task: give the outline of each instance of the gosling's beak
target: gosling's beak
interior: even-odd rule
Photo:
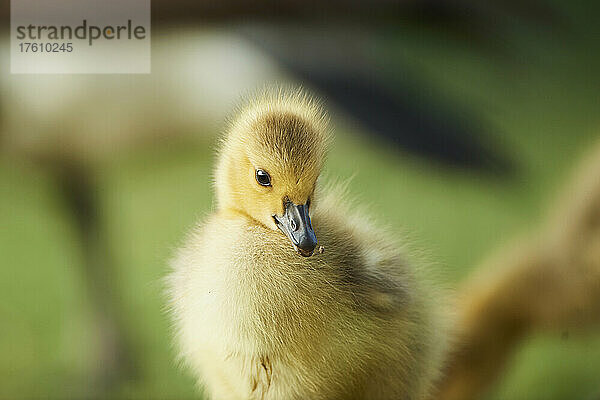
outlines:
[[[291,202],[286,202],[283,216],[274,215],[273,217],[277,226],[290,240],[300,255],[307,257],[312,255],[317,244],[317,239],[311,224],[309,213],[309,203],[301,205],[296,205]]]

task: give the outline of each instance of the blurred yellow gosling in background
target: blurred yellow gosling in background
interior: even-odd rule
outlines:
[[[592,332],[600,323],[600,142],[576,172],[545,225],[525,239],[519,238],[512,245],[489,258],[479,270],[464,283],[458,303],[458,327],[460,331],[458,343],[454,348],[437,398],[444,400],[474,400],[482,398],[498,380],[516,350],[532,333],[545,331],[558,332],[567,340],[570,332],[575,335]]]

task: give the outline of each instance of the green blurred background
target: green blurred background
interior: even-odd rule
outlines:
[[[193,398],[197,394],[192,378],[175,364],[160,281],[167,270],[167,261],[187,230],[212,209],[211,175],[220,120],[240,93],[258,83],[272,81],[301,83],[328,99],[327,89],[311,82],[310,75],[297,76],[276,54],[239,34],[229,20],[180,25],[172,20],[153,25],[153,73],[148,76],[39,77],[10,75],[4,60],[1,83],[3,148],[0,167],[0,398],[112,398],[167,399]],[[468,276],[487,255],[511,239],[540,225],[551,201],[586,150],[600,139],[600,29],[598,8],[587,2],[547,2],[558,22],[533,20],[527,14],[486,11],[486,20],[498,23],[483,36],[432,20],[423,23],[420,14],[367,28],[376,31],[365,46],[372,60],[385,60],[376,68],[382,80],[394,90],[397,74],[409,76],[413,90],[440,104],[457,105],[487,128],[482,136],[487,148],[499,149],[511,167],[502,173],[455,165],[390,145],[344,108],[331,104],[335,138],[324,176],[350,180],[349,193],[370,206],[375,217],[399,232],[408,231],[414,248],[423,249],[433,264],[431,273],[452,287]],[[596,399],[600,394],[600,332],[566,336],[558,332],[537,335],[521,348],[489,399]],[[153,130],[149,137],[139,135],[124,144],[109,141],[108,150],[96,151],[95,145],[61,136],[56,140],[33,139],[22,145],[20,137],[36,131],[53,138],[56,130],[84,131],[103,121],[120,125],[129,118],[142,120],[132,130]],[[74,174],[65,170],[85,171],[82,179],[97,215],[90,242],[100,244],[102,265],[91,278],[86,264],[90,260],[77,218],[63,181]],[[105,307],[118,311],[108,314],[117,321],[127,355],[124,360],[107,360],[103,351],[114,341],[97,312]],[[109,107],[86,90],[110,90],[119,101]],[[232,69],[217,71],[211,60],[226,49]],[[111,285],[95,293],[106,293],[108,301],[90,293],[97,276]],[[125,362],[116,378],[101,368]],[[187,50],[197,48],[198,68]],[[254,66],[239,70],[248,58]],[[68,118],[83,120],[72,128]],[[8,57],[5,37],[2,58]]]

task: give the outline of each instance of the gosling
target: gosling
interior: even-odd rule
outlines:
[[[441,400],[473,400],[483,398],[502,375],[511,356],[533,332],[571,332],[576,335],[595,330],[600,323],[600,142],[598,142],[576,171],[542,225],[528,236],[515,238],[514,242],[489,257],[478,270],[462,287],[460,299],[456,302],[457,310],[456,322],[459,339],[451,352],[437,398]]]
[[[398,243],[387,232],[374,228],[364,214],[344,204],[340,190],[316,188],[329,142],[327,118],[320,105],[300,90],[288,91],[280,89],[263,93],[241,107],[222,140],[215,174],[216,210],[192,232],[172,263],[173,270],[168,277],[170,307],[181,357],[211,399],[329,399],[426,399],[440,369],[446,345],[443,319],[436,302],[435,290],[423,280]]]

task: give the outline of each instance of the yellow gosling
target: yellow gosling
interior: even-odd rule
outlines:
[[[262,94],[240,109],[223,140],[215,173],[216,210],[191,233],[172,263],[173,271],[168,278],[171,310],[181,357],[211,399],[426,399],[440,368],[446,345],[444,324],[436,304],[437,293],[421,279],[400,245],[389,233],[375,228],[361,212],[346,205],[340,191],[317,189],[317,181],[323,165],[329,140],[327,118],[318,103],[300,91],[275,90]]]
[[[484,398],[505,370],[508,362],[527,337],[536,332],[553,331],[566,335],[592,331],[600,325],[600,141],[578,169],[542,226],[528,237],[521,237],[489,258],[464,284],[457,305],[457,345],[453,347],[444,376],[436,398],[442,400],[474,400]]]

